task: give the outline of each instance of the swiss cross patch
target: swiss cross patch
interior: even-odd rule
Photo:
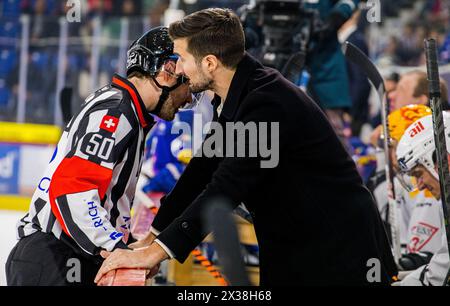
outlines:
[[[114,133],[117,128],[119,122],[119,118],[113,117],[114,116],[105,115],[102,120],[100,126],[100,128],[110,132],[113,133]]]

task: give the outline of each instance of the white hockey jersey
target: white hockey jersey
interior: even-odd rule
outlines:
[[[413,209],[412,209],[407,232],[407,253],[426,252],[434,253],[438,252],[441,247],[441,236],[446,233],[442,222],[443,216],[441,204],[439,200],[436,200],[428,190],[420,191],[417,190],[409,193],[409,198],[412,202]]]
[[[450,266],[449,256],[448,252],[446,236],[445,233],[441,236],[441,247],[438,252],[434,254],[430,261],[430,263],[419,268],[415,270],[409,274],[400,282],[399,286],[442,286]]]
[[[416,190],[409,192],[399,183],[397,179],[394,179],[397,208],[397,220],[399,228],[401,245],[406,246],[406,253],[426,252],[435,253],[440,249],[441,243],[441,236],[445,231],[442,224],[442,210],[440,201],[436,200],[428,190],[422,191]],[[378,207],[383,220],[387,221],[387,184],[385,180],[375,188],[374,195],[377,201]]]

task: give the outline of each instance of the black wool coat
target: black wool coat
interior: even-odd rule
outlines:
[[[161,207],[153,223],[153,227],[161,232],[157,238],[172,251],[176,259],[183,262],[189,254],[207,235],[203,221],[204,211],[216,197],[226,198],[235,206],[243,202],[252,214],[260,251],[260,281],[262,285],[367,285],[367,274],[380,281],[374,284],[387,284],[396,272],[389,245],[381,220],[372,196],[364,186],[354,163],[321,110],[304,92],[287,80],[276,70],[263,66],[247,53],[238,65],[220,115],[212,120],[223,126],[230,122],[254,123],[258,126],[263,122],[278,122],[280,130],[269,139],[269,144],[279,143],[278,162],[275,167],[261,167],[262,154],[230,157],[225,154],[229,141],[215,147],[217,157],[197,156],[192,159],[174,188],[161,202]],[[247,149],[257,141],[256,136],[246,133]],[[221,100],[217,95],[213,101],[216,109]],[[210,139],[211,133],[204,142],[204,147]],[[230,137],[230,133],[225,133],[224,138]]]

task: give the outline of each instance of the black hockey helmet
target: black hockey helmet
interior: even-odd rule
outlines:
[[[127,52],[127,76],[129,76],[132,72],[137,71],[150,76],[155,77],[161,69],[164,63],[168,60],[174,57],[173,50],[173,43],[169,36],[167,27],[159,26],[148,31],[132,43]]]

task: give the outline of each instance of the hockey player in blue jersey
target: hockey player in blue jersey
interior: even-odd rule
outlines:
[[[153,171],[154,176],[150,178],[149,182],[142,187],[144,193],[155,192],[159,192],[168,193],[173,188],[189,160],[189,156],[192,156],[191,135],[184,131],[176,133],[178,123],[187,123],[191,128],[193,124],[193,116],[194,112],[191,110],[185,110],[178,113],[174,121],[159,121],[147,140],[147,157],[152,160],[151,166]]]

